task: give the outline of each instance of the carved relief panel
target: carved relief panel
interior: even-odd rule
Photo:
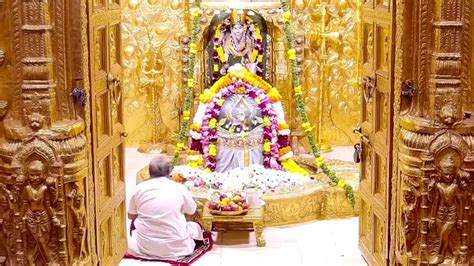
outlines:
[[[474,263],[472,236],[472,224],[474,220],[471,210],[473,202],[473,166],[474,148],[471,143],[474,126],[470,113],[474,106],[465,92],[473,90],[470,76],[472,55],[471,47],[472,39],[471,17],[472,3],[461,1],[421,1],[417,3],[405,2],[397,7],[397,25],[401,22],[397,32],[405,42],[397,42],[398,60],[397,82],[401,86],[396,90],[402,95],[403,105],[407,106],[397,119],[400,126],[398,142],[399,159],[396,174],[398,186],[395,195],[400,203],[392,213],[396,220],[396,225],[393,232],[400,237],[394,241],[396,262],[411,265],[428,264],[439,265],[466,265]]]
[[[1,23],[8,21],[1,30],[0,49],[5,48],[3,64],[0,68],[0,122],[2,122],[0,134],[0,223],[1,247],[6,249],[6,253],[0,253],[0,260],[6,260],[7,264],[18,265],[44,264],[67,265],[79,262],[86,263],[91,261],[89,244],[86,237],[90,234],[86,208],[88,202],[85,198],[87,169],[85,125],[83,119],[76,111],[82,109],[80,105],[75,106],[71,96],[72,84],[85,78],[81,58],[81,34],[72,37],[64,29],[74,22],[73,30],[77,33],[81,33],[80,28],[82,24],[81,1],[73,0],[69,2],[71,10],[77,7],[74,20],[62,1],[51,2],[41,1],[8,1],[0,3],[0,13],[3,18],[7,12],[10,19],[0,19]],[[66,39],[75,39],[79,45],[66,45]],[[11,103],[7,114],[7,104],[4,100],[5,95]],[[74,65],[74,74],[65,70]],[[3,75],[11,75],[6,81]],[[16,48],[10,50],[9,46]]]
[[[392,165],[392,126],[390,122],[393,106],[393,75],[391,71],[393,63],[391,54],[392,32],[392,14],[387,7],[376,1],[366,1],[363,7],[362,24],[363,37],[361,50],[362,58],[362,100],[361,125],[357,132],[361,135],[362,150],[360,190],[362,210],[360,216],[360,248],[364,257],[370,264],[383,265],[389,261],[389,215],[391,202],[389,196],[391,163]]]
[[[122,67],[123,62],[122,51],[122,38],[120,1],[94,1],[95,5],[89,7],[89,29],[91,61],[91,122],[93,151],[92,158],[94,177],[95,213],[96,237],[95,242],[97,247],[100,264],[109,265],[118,263],[125,252],[127,247],[125,231],[125,188],[123,167],[124,163],[124,140],[127,135],[124,126],[123,98]]]

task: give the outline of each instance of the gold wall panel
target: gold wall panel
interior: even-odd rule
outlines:
[[[126,130],[129,134],[126,146],[139,146],[146,143],[174,143],[179,128],[181,103],[183,98],[183,64],[184,60],[180,37],[189,36],[190,28],[190,19],[187,11],[189,3],[178,0],[171,1],[131,0],[123,4],[123,41],[125,74],[123,83],[125,96],[124,103]],[[337,32],[341,33],[339,37],[327,39],[327,62],[324,69],[326,76],[324,85],[319,74],[323,69],[321,65],[321,14],[320,1],[292,1],[295,35],[300,36],[303,62],[301,68],[304,77],[303,82],[307,91],[306,101],[310,115],[310,121],[317,126],[322,117],[322,134],[324,140],[334,145],[351,145],[358,139],[351,133],[359,118],[360,98],[358,76],[358,42],[357,22],[358,8],[356,0],[342,1],[332,1],[327,8],[326,33]],[[272,37],[272,83],[281,90],[288,120],[294,131],[298,131],[300,115],[296,112],[292,97],[291,73],[287,59],[286,37],[282,29],[280,14],[264,14],[269,28],[269,33]],[[204,54],[201,46],[196,63],[196,72],[205,75],[201,70],[205,69],[203,58]],[[201,22],[201,33],[206,32],[212,16],[212,12],[205,12]],[[204,77],[196,87],[196,94],[204,88]],[[322,89],[324,100],[319,101]],[[324,107],[320,118],[320,106]],[[203,37],[200,42],[207,41]]]
[[[183,97],[181,86],[182,77],[180,36],[186,36],[188,31],[186,27],[184,4],[182,0],[164,1],[143,0],[125,2],[123,8],[123,27],[122,36],[124,51],[124,110],[126,131],[130,134],[127,141],[127,146],[138,146],[145,143],[156,142],[174,143],[179,129],[179,112]]]
[[[307,91],[306,102],[308,106],[311,124],[319,125],[322,120],[321,131],[322,143],[328,143],[332,145],[351,145],[357,141],[357,137],[352,132],[360,116],[360,101],[358,57],[359,44],[357,28],[357,18],[359,9],[357,0],[339,1],[322,1],[315,0],[306,2],[303,10],[298,12],[295,28],[303,34],[306,33],[305,56],[303,65],[304,73],[304,84]],[[326,42],[326,53],[327,59],[326,64],[322,64],[324,52],[320,46],[322,41],[321,24],[322,26],[321,15],[322,9],[321,2],[330,3],[326,7],[327,17],[325,25],[325,31],[329,36]],[[320,79],[320,74],[323,70],[326,74],[324,80]],[[322,105],[322,114],[320,117],[320,105]],[[334,33],[340,33],[339,37],[335,37]],[[323,97],[321,102],[321,88]]]

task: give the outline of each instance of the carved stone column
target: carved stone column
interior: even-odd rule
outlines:
[[[474,120],[470,115],[474,107],[467,96],[474,92],[470,81],[471,66],[471,15],[472,2],[459,0],[418,1],[397,1],[397,29],[397,44],[396,89],[402,96],[399,105],[398,130],[398,179],[395,192],[398,205],[392,214],[396,216],[396,257],[398,262],[406,265],[433,264],[474,264],[473,232],[474,214],[471,209],[473,204],[474,180]]]
[[[81,36],[69,36],[65,28],[81,29],[80,19],[71,19],[71,13],[80,18],[80,0],[64,1],[29,0],[12,0],[6,2],[1,8],[8,8],[11,15],[13,53],[10,60],[14,69],[13,98],[9,104],[10,109],[4,118],[6,104],[0,101],[0,116],[4,130],[0,132],[0,237],[0,246],[4,246],[5,254],[0,254],[8,265],[29,265],[33,264],[68,265],[82,261],[87,262],[89,250],[86,237],[89,233],[85,205],[87,163],[85,126],[83,113],[76,113],[81,107],[75,106],[71,94],[73,85],[81,78],[76,75],[82,65],[67,66],[78,56],[82,58],[82,48],[77,46],[67,47],[66,41],[81,41]]]

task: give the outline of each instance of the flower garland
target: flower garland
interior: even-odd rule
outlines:
[[[267,97],[271,101],[265,106],[259,106],[272,111],[276,114],[275,119],[268,118],[261,121],[276,129],[276,133],[268,128],[264,129],[267,134],[266,139],[270,140],[269,135],[276,136],[276,145],[272,140],[272,144],[264,144],[263,148],[267,155],[272,154],[273,161],[269,155],[263,164],[270,168],[281,168],[274,159],[277,158],[283,168],[292,173],[296,173],[308,176],[308,172],[296,164],[293,160],[293,153],[290,146],[289,136],[290,132],[289,125],[285,122],[283,107],[281,103],[281,96],[276,88],[273,87],[259,76],[255,75],[242,66],[235,66],[230,68],[228,73],[217,81],[210,89],[206,89],[200,96],[200,104],[194,118],[190,133],[192,139],[190,149],[188,152],[188,165],[197,168],[203,168],[205,161],[208,161],[208,171],[213,171],[215,166],[217,153],[215,143],[211,146],[210,151],[211,155],[207,154],[205,159],[203,155],[204,151],[202,147],[206,147],[206,152],[210,143],[203,141],[202,132],[207,138],[209,133],[203,131],[204,122],[208,120],[212,128],[210,132],[215,133],[214,127],[220,123],[217,119],[221,107],[225,100],[222,96],[216,97],[223,89],[227,94],[228,87],[239,81],[247,84],[236,88],[235,93],[247,93],[247,88],[251,88],[251,90],[259,90],[258,93],[249,92],[251,97],[260,105],[263,98]],[[212,108],[219,107],[211,111],[211,115],[206,116],[208,107],[212,104]],[[255,94],[264,96],[255,98]],[[215,136],[211,136],[212,140],[215,142]],[[278,146],[278,153],[276,148],[272,145]]]
[[[204,155],[204,167],[206,171],[211,172],[215,169],[217,162],[217,131],[220,121],[217,120],[222,106],[226,98],[233,94],[246,94],[256,102],[262,111],[263,119],[263,145],[264,161],[263,163],[265,167],[279,170],[281,167],[277,161],[279,157],[279,148],[277,138],[278,123],[277,116],[273,109],[272,103],[270,99],[263,90],[244,81],[237,81],[224,88],[220,89],[210,104],[208,104],[201,129],[202,148]]]
[[[193,96],[195,84],[194,77],[194,71],[196,59],[197,49],[197,39],[200,29],[199,25],[202,12],[200,8],[200,1],[195,1],[194,6],[190,9],[193,20],[192,23],[192,30],[190,48],[190,57],[189,64],[188,81],[187,88],[183,110],[183,120],[181,124],[180,129],[178,136],[178,141],[176,145],[175,152],[172,161],[172,166],[176,165],[179,159],[181,152],[185,149],[186,131],[188,130],[192,104],[193,100]]]
[[[342,179],[336,176],[334,172],[328,168],[320,154],[319,150],[314,139],[313,129],[309,121],[304,100],[302,87],[301,84],[301,80],[296,59],[295,41],[291,23],[291,14],[289,7],[288,0],[281,0],[283,12],[282,17],[288,42],[288,49],[287,53],[290,61],[292,73],[292,78],[297,106],[297,111],[300,113],[302,122],[302,127],[306,132],[315,160],[316,165],[328,176],[333,184],[335,184],[344,189],[345,193],[353,207],[355,206],[355,198],[353,188]]]

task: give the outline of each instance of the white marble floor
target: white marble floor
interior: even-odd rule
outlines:
[[[265,228],[264,235],[268,245],[259,249],[256,245],[254,232],[223,232],[214,234],[216,242],[214,249],[197,261],[194,266],[235,266],[247,265],[296,266],[300,265],[309,266],[367,265],[363,259],[358,248],[358,218],[318,221],[294,226]],[[126,158],[127,202],[136,182],[136,173],[148,164],[153,155],[147,155],[139,153],[134,149],[127,149]],[[350,160],[352,156],[352,147],[335,147],[333,153],[323,155],[326,157]],[[169,265],[161,263],[141,262],[130,260],[122,260],[119,266],[140,265]]]

